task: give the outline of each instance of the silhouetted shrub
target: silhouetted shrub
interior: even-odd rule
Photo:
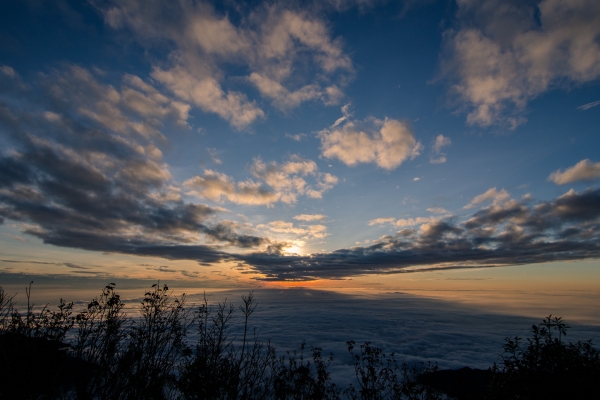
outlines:
[[[87,367],[77,374],[75,392],[77,399],[103,399],[118,398],[127,384],[127,378],[121,370],[122,365],[121,356],[125,351],[128,320],[123,311],[124,305],[118,294],[114,292],[115,284],[109,284],[102,291],[101,295],[89,303],[86,310],[76,315],[75,323],[76,333],[71,351],[75,358],[87,361]]]
[[[527,339],[527,343],[524,347],[520,337],[507,338],[504,347],[504,353],[501,357],[500,365],[495,364],[492,368],[494,374],[490,387],[490,398],[495,399],[574,399],[591,398],[600,393],[600,353],[592,345],[591,341],[572,343],[565,343],[563,339],[569,327],[560,318],[550,316],[538,325],[532,325],[532,337]]]
[[[336,386],[331,380],[330,374],[327,369],[329,365],[333,360],[332,354],[325,360],[322,356],[322,349],[317,347],[311,347],[313,364],[308,360],[305,361],[304,354],[305,343],[302,343],[299,356],[296,351],[286,353],[287,357],[282,357],[278,359],[273,368],[274,372],[273,391],[275,399],[298,399],[335,400],[340,398],[341,389]]]
[[[343,393],[351,399],[373,400],[394,399],[443,399],[442,395],[434,389],[417,381],[418,374],[434,372],[438,369],[437,365],[421,363],[421,369],[415,365],[411,366],[404,362],[398,365],[393,352],[388,357],[380,348],[373,346],[369,341],[360,346],[360,354],[354,353],[355,341],[347,341],[348,349],[352,357],[356,376],[358,383],[358,388],[351,384]]]
[[[244,316],[242,341],[236,345],[230,337],[230,321],[235,311],[233,304],[225,302],[218,303],[214,315],[205,298],[197,313],[198,331],[198,339],[193,356],[188,358],[182,365],[179,383],[181,392],[186,399],[260,399],[267,398],[272,395],[273,366],[276,359],[275,350],[269,343],[263,344],[254,331],[251,341],[248,337],[248,319],[257,307],[252,291],[248,296],[242,296],[243,306],[238,307]]]
[[[191,353],[186,341],[187,333],[194,320],[191,308],[185,308],[185,294],[178,298],[172,296],[165,284],[162,288],[155,283],[153,290],[146,292],[140,306],[140,319],[133,319],[128,334],[126,349],[121,358],[120,371],[128,378],[128,384],[123,394],[128,398],[161,399],[170,398],[177,388],[177,368],[183,357]]]

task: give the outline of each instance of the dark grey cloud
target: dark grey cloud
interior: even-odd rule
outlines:
[[[149,266],[145,269],[161,272],[172,273],[179,273],[186,277],[197,278],[199,277],[199,272],[195,271],[182,270],[178,269],[171,268],[168,266],[161,266],[157,267]]]
[[[593,188],[581,193],[571,191],[553,201],[531,204],[530,200],[515,201],[511,200],[501,205],[494,205],[478,211],[469,219],[463,222],[448,219],[422,225],[420,230],[407,236],[403,230],[394,236],[387,236],[370,246],[356,247],[308,256],[284,256],[279,253],[254,253],[241,258],[257,271],[266,275],[265,280],[312,280],[322,278],[337,278],[363,274],[408,272],[408,267],[426,267],[430,270],[449,268],[468,268],[476,266],[498,266],[566,260],[577,260],[600,257],[600,188]]]
[[[13,90],[0,92],[0,136],[7,145],[0,153],[0,218],[26,223],[25,232],[53,245],[91,250],[198,260],[202,262],[213,262],[229,258],[227,254],[217,249],[226,246],[249,248],[268,243],[267,239],[236,232],[235,225],[214,221],[220,210],[205,205],[187,203],[182,200],[156,145],[165,142],[158,129],[172,117],[174,126],[182,123],[171,115],[177,108],[166,97],[138,78],[127,76],[121,88],[103,84],[90,72],[77,66],[65,66],[63,70],[39,76],[34,84],[35,90],[19,81],[13,85]],[[12,76],[0,74],[3,87],[18,79],[16,73]],[[127,104],[127,95],[134,91],[136,100]],[[183,246],[204,241],[209,244]],[[157,120],[156,113],[165,118]]]
[[[81,269],[86,270],[91,268],[87,267],[86,267],[71,263],[65,263],[61,264],[69,268],[74,269]]]

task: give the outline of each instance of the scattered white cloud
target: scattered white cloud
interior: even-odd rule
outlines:
[[[228,121],[235,127],[240,129],[249,125],[259,118],[264,118],[264,111],[248,100],[245,94],[231,91],[224,92],[217,80],[210,76],[201,77],[198,73],[193,73],[180,66],[176,66],[168,71],[156,67],[152,73],[152,77],[166,86],[178,97],[194,104],[205,111],[215,113]]]
[[[300,141],[304,139],[307,135],[303,133],[295,134],[290,134],[286,133],[285,136],[286,137],[291,139],[295,141]]]
[[[444,163],[447,161],[446,154],[442,152],[443,148],[452,144],[450,138],[444,136],[441,134],[436,137],[433,145],[432,146],[432,150],[430,158],[430,163],[437,164]]]
[[[273,191],[263,187],[260,182],[249,180],[241,182],[236,182],[230,177],[224,174],[210,170],[204,170],[204,176],[196,176],[184,182],[183,186],[191,190],[187,194],[219,202],[226,200],[237,204],[254,205],[269,205],[279,200],[279,196]]]
[[[265,163],[259,158],[255,159],[250,169],[252,174],[256,180],[250,179],[236,183],[233,178],[221,173],[206,169],[203,176],[196,176],[184,182],[184,186],[190,190],[188,194],[214,201],[228,201],[239,204],[254,205],[271,205],[276,202],[280,201],[287,204],[293,204],[297,202],[298,196],[306,196],[310,198],[320,199],[325,191],[330,189],[337,184],[338,178],[331,174],[319,172],[316,163],[311,160],[306,160],[296,156],[292,156],[290,161],[280,164],[275,162]],[[311,184],[306,180],[310,177],[315,182]]]
[[[227,80],[229,66],[242,66],[249,71],[243,80],[257,88],[262,97],[272,100],[274,106],[286,110],[312,100],[320,100],[326,105],[338,103],[343,96],[341,88],[354,73],[352,62],[342,49],[341,41],[331,37],[326,24],[319,18],[306,12],[287,9],[281,5],[259,7],[245,14],[235,23],[225,14],[221,14],[208,4],[190,2],[164,3],[127,0],[102,8],[106,23],[115,30],[130,29],[139,41],[150,48],[158,44],[170,43],[170,67],[154,65],[152,76],[184,101],[192,103],[204,111],[217,114],[239,129],[243,129],[257,120],[265,117],[264,111],[243,93],[223,87],[231,82]]]
[[[432,208],[427,208],[427,211],[434,214],[447,214],[450,212],[445,209],[441,207],[430,207]]]
[[[420,179],[422,178],[417,177],[413,178],[413,181],[418,182],[416,181],[420,181]]]
[[[222,160],[218,158],[218,151],[214,148],[207,148],[207,150],[212,161],[213,162],[216,164],[220,165],[222,164]]]
[[[470,109],[466,120],[470,124],[484,127],[501,123],[513,129],[526,121],[522,114],[528,102],[542,93],[560,85],[579,84],[596,80],[600,77],[600,45],[597,40],[600,33],[600,2],[593,0],[564,1],[560,0],[542,0],[536,5],[526,2],[517,2],[472,0],[458,2],[458,18],[462,27],[456,31],[445,31],[442,72],[454,81],[451,90]]]
[[[578,107],[577,108],[577,109],[582,110],[587,110],[589,109],[597,106],[600,105],[600,100],[592,102],[591,102]]]
[[[321,94],[319,86],[314,84],[307,85],[300,88],[295,91],[291,92],[280,83],[265,76],[263,76],[255,72],[253,72],[248,79],[252,83],[258,88],[262,95],[272,99],[275,106],[282,109],[287,109],[296,107],[302,103],[311,100],[319,98]]]
[[[431,223],[439,221],[441,219],[438,217],[416,217],[418,218],[398,219],[395,223],[396,227],[402,228],[402,227],[422,225]]]
[[[385,170],[393,170],[405,161],[414,158],[419,155],[423,147],[415,138],[409,126],[405,123],[394,119],[376,120],[371,119],[363,122],[349,120],[350,116],[347,105],[342,110],[344,116],[337,120],[331,127],[320,132],[322,155],[327,158],[337,158],[345,164],[351,166],[361,163],[374,163]]]
[[[594,163],[588,159],[584,159],[572,167],[569,168],[564,171],[558,170],[552,173],[548,178],[548,180],[560,185],[571,183],[578,181],[590,181],[600,178],[600,162]]]
[[[293,219],[301,221],[320,221],[325,220],[326,216],[322,214],[301,214],[293,217]]]
[[[384,217],[382,218],[377,218],[369,221],[368,224],[370,226],[388,224],[395,223],[396,219],[392,217]]]
[[[416,226],[439,221],[441,217],[422,217],[403,219],[398,219],[391,217],[387,217],[383,218],[377,218],[369,221],[368,226],[381,225],[392,225],[396,227],[401,228],[411,226]]]
[[[4,66],[0,66],[0,72],[7,76],[11,78],[13,78],[17,77],[17,74],[13,68],[9,66],[3,65]]]
[[[463,207],[463,208],[467,209],[475,207],[477,205],[486,201],[492,200],[494,205],[500,204],[510,199],[509,193],[504,189],[498,191],[495,187],[489,189],[485,192],[473,198],[470,203]]]

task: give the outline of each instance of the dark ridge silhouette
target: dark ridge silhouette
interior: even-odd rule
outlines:
[[[80,312],[75,313],[72,303],[61,302],[55,310],[44,307],[37,313],[30,301],[31,285],[26,289],[27,307],[22,315],[13,300],[0,286],[0,399],[268,399],[344,399],[359,400],[402,399],[530,399],[581,398],[600,391],[600,353],[588,342],[570,343],[563,341],[569,327],[559,318],[550,316],[532,327],[532,336],[525,345],[521,338],[507,338],[499,363],[484,371],[467,368],[440,371],[435,363],[403,363],[369,342],[359,345],[352,341],[346,342],[356,381],[344,389],[332,382],[329,367],[334,355],[324,356],[322,348],[301,345],[299,350],[278,355],[269,341],[263,343],[256,333],[248,330],[248,322],[257,305],[252,292],[242,298],[242,303],[238,308],[226,301],[211,308],[206,300],[197,308],[187,307],[185,295],[175,297],[166,285],[155,284],[144,295],[135,318],[124,314],[124,305],[112,282]],[[238,310],[242,315],[241,332],[234,332],[230,322]],[[192,329],[197,329],[198,339],[193,343],[187,338]]]

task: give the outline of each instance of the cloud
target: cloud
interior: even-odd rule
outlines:
[[[172,257],[179,251],[201,262],[219,261],[229,256],[219,249],[229,246],[244,248],[268,246],[270,240],[241,233],[225,221],[215,223],[214,218],[223,210],[204,205],[184,203],[156,143],[164,142],[159,130],[167,122],[177,125],[184,121],[175,102],[139,78],[127,75],[119,88],[104,84],[88,70],[74,66],[65,66],[63,70],[56,70],[49,74],[39,74],[34,87],[23,84],[16,93],[5,95],[0,101],[0,128],[8,147],[0,153],[0,218],[21,222],[22,231],[53,245],[97,251]]]
[[[300,133],[301,134],[296,134],[294,135],[286,133],[285,136],[286,137],[291,139],[295,141],[299,141],[303,140],[306,136],[306,134]]]
[[[28,242],[28,240],[18,235],[8,234],[10,233],[1,232],[0,235],[11,238],[11,239],[16,240],[22,242]]]
[[[265,163],[259,158],[255,159],[250,169],[255,180],[250,179],[240,182],[236,182],[227,175],[210,170],[205,170],[204,176],[196,176],[184,182],[183,186],[190,189],[189,194],[214,201],[228,201],[239,204],[256,205],[269,205],[280,201],[287,204],[293,204],[297,202],[298,196],[306,196],[310,198],[322,198],[323,193],[337,184],[338,178],[328,173],[320,173],[315,161],[303,159],[297,156],[292,156],[290,161],[280,164],[275,162]],[[309,184],[307,180],[308,176],[315,180],[315,184]]]
[[[152,77],[163,84],[168,88],[177,96],[184,101],[191,102],[200,108],[205,111],[214,113],[229,121],[233,126],[239,129],[243,128],[251,124],[258,118],[264,118],[264,111],[247,99],[246,95],[238,92],[228,91],[227,93],[223,91],[217,80],[209,76],[197,78],[199,76],[188,71],[179,65],[169,70],[163,70],[156,67],[152,73]]]
[[[395,223],[396,219],[392,217],[384,217],[380,218],[377,218],[369,221],[368,224],[369,226],[380,225],[386,224]]]
[[[292,222],[279,221],[272,221],[266,224],[261,224],[257,225],[257,229],[264,229],[274,233],[291,234],[305,239],[318,238],[323,238],[327,236],[327,227],[319,224],[315,225],[310,225],[294,226]]]
[[[320,221],[324,220],[327,216],[320,214],[301,214],[293,217],[293,219],[295,219],[301,221]]]
[[[473,198],[471,202],[462,208],[468,209],[472,208],[479,204],[489,200],[493,200],[494,204],[499,204],[509,199],[510,197],[509,193],[504,189],[498,191],[495,187],[489,189],[485,192]]]
[[[7,76],[11,78],[16,78],[17,76],[17,75],[15,71],[12,67],[4,65],[3,65],[1,66],[0,67],[0,72]]]
[[[369,221],[368,226],[380,225],[389,224],[399,228],[404,228],[404,227],[420,225],[426,224],[440,220],[440,218],[436,217],[422,217],[403,219],[398,219],[391,217],[387,217],[383,218],[379,218],[375,219]]]
[[[199,272],[197,271],[193,271],[174,269],[167,266],[161,266],[157,267],[146,267],[146,270],[150,270],[159,272],[168,273],[179,273],[184,276],[191,278],[198,278],[199,274]]]
[[[342,87],[355,74],[352,62],[344,52],[340,40],[332,38],[326,24],[316,16],[303,11],[289,9],[282,5],[262,5],[251,10],[227,5],[222,13],[209,4],[183,1],[172,4],[156,1],[127,0],[97,4],[108,26],[119,31],[127,30],[133,33],[134,37],[149,50],[166,48],[170,53],[170,66],[154,64],[152,76],[184,101],[192,103],[204,111],[217,114],[239,130],[266,116],[264,111],[237,88],[241,82],[254,86],[262,98],[270,99],[275,107],[285,110],[298,106],[306,101],[319,100],[326,104],[337,104],[343,96]],[[238,75],[240,68],[247,71],[243,79],[228,80],[232,74]],[[231,14],[240,18],[230,18]]]
[[[433,220],[422,224],[419,229],[408,232],[403,230],[392,236],[384,236],[369,246],[360,246],[306,256],[293,256],[285,257],[257,252],[242,255],[243,260],[255,270],[274,280],[311,280],[323,278],[341,278],[365,274],[401,273],[409,267],[411,271],[420,268],[445,268],[512,265],[595,258],[600,256],[600,188],[578,193],[572,190],[553,200],[530,205],[531,200],[525,199],[518,201],[509,199],[482,209],[463,222],[458,222],[455,217]]]
[[[596,101],[585,104],[581,106],[577,107],[577,109],[582,110],[587,110],[596,106],[600,105],[600,100],[598,101]]]
[[[207,148],[207,150],[211,159],[211,161],[218,165],[220,165],[222,164],[222,160],[218,158],[218,153],[217,149],[213,148]]]
[[[435,214],[449,214],[449,212],[445,209],[441,207],[430,207],[432,208],[427,208],[427,212],[428,211]]]
[[[596,163],[591,162],[589,159],[584,159],[572,167],[569,168],[564,171],[558,170],[552,173],[547,179],[559,185],[562,185],[579,181],[592,181],[600,178],[600,162]]]
[[[444,33],[442,74],[452,82],[450,92],[456,96],[468,112],[467,119],[468,124],[485,127],[496,124],[506,125],[511,130],[526,121],[522,114],[528,102],[541,94],[558,86],[566,86],[594,81],[600,77],[600,46],[597,41],[600,30],[600,3],[593,0],[582,0],[578,1],[544,0],[535,4],[505,0],[483,1],[458,1],[459,30],[449,30]]]
[[[226,200],[237,204],[256,205],[268,205],[279,200],[278,195],[271,190],[263,187],[261,183],[250,180],[240,182],[236,182],[230,177],[224,174],[211,170],[204,170],[204,176],[196,176],[184,182],[182,185],[190,190],[188,194],[218,202]]]
[[[446,161],[446,154],[442,152],[442,148],[451,145],[451,140],[447,137],[440,134],[436,138],[432,147],[432,150],[430,158],[430,162],[434,164],[445,163]]]
[[[187,121],[190,108],[188,104],[167,97],[152,86],[136,76],[125,74],[120,87],[104,84],[99,81],[97,76],[88,70],[76,65],[68,65],[62,70],[56,70],[36,83],[57,103],[53,106],[62,108],[62,113],[48,110],[43,113],[46,121],[60,124],[62,118],[84,117],[93,121],[103,128],[121,135],[138,135],[148,138],[164,139],[159,130],[164,126],[164,121],[169,121],[181,127],[188,127]]]
[[[361,122],[348,120],[351,115],[347,114],[347,110],[343,110],[344,114],[331,128],[324,130],[319,133],[322,155],[327,158],[336,158],[347,165],[352,166],[362,163],[374,163],[385,170],[393,170],[407,160],[412,159],[419,155],[423,146],[415,138],[407,123],[392,119],[386,119],[382,121],[369,121]]]
[[[435,217],[419,217],[415,218],[403,219],[398,219],[395,223],[396,226],[399,227],[413,226],[427,224],[434,222],[439,220],[441,218]]]
[[[534,203],[531,197],[513,201],[505,190],[490,189],[469,202],[472,207],[491,200],[490,205],[465,218],[452,216],[390,220],[397,227],[407,228],[364,245],[304,256],[286,253],[292,244],[246,233],[247,227],[218,218],[221,208],[184,202],[154,141],[156,135],[144,136],[129,129],[132,120],[158,126],[168,119],[167,115],[155,122],[141,112],[144,108],[137,105],[134,113],[127,103],[108,100],[122,96],[126,86],[159,100],[156,95],[127,82],[118,90],[95,79],[96,90],[82,91],[72,85],[80,78],[62,79],[70,70],[39,76],[35,90],[24,84],[0,98],[0,129],[9,147],[0,152],[0,218],[21,223],[23,233],[34,236],[51,245],[95,251],[158,257],[176,260],[195,260],[202,264],[222,262],[242,262],[265,279],[302,281],[326,278],[336,279],[365,274],[399,273],[405,269],[510,265],[565,260],[600,258],[600,189],[592,189],[579,193],[572,190],[553,200]],[[243,196],[246,189],[255,200],[261,196],[254,190],[261,187],[276,201],[293,203],[298,196],[317,197],[337,183],[337,178],[320,172],[313,161],[294,156],[284,163],[268,163],[256,158],[249,168],[253,180],[237,182],[225,175],[212,171],[200,176],[205,181],[195,189],[207,191],[206,196]],[[275,221],[262,227],[271,233],[312,239],[327,236],[325,225]],[[103,110],[97,101],[105,102],[115,115],[123,115],[123,129],[113,129],[103,122],[89,117],[85,109],[99,113]],[[0,74],[0,79],[16,79]]]
[[[89,267],[85,267],[77,265],[78,264],[68,263],[61,264],[69,268],[74,269],[90,269]]]

